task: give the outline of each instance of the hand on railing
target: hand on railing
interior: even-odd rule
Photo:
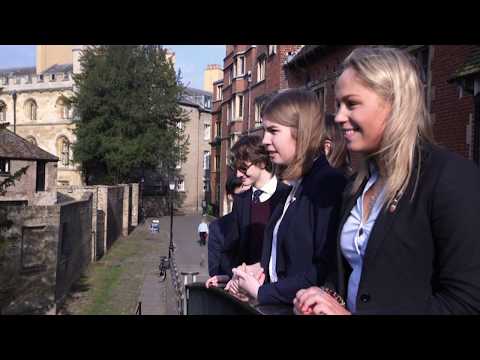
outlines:
[[[216,275],[214,276],[209,278],[205,283],[205,285],[207,288],[212,287],[220,287],[226,284],[230,279],[231,278],[227,275]]]
[[[225,288],[225,290],[242,301],[247,301],[257,298],[258,288],[264,283],[265,277],[263,269],[260,265],[260,263],[256,263],[248,266],[244,263],[242,265],[236,268],[232,269],[234,275]]]

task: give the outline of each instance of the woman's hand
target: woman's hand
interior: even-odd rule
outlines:
[[[237,268],[232,270],[234,274],[237,279],[239,289],[245,291],[251,298],[257,299],[259,287],[262,285],[265,278],[265,274],[259,276],[260,278],[258,279],[253,275],[245,271],[243,271]]]
[[[299,290],[293,302],[294,306],[294,312],[305,315],[350,315],[352,314],[333,297],[320,288],[316,287],[309,287],[311,288]]]
[[[213,287],[217,287],[221,284],[226,284],[230,279],[231,278],[227,275],[215,275],[207,280],[205,284],[206,288]]]

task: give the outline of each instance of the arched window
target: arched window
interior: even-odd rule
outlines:
[[[65,167],[69,166],[71,162],[71,148],[69,140],[64,136],[62,136],[57,139],[56,149],[57,147],[57,154],[60,160],[61,164]]]
[[[37,119],[37,110],[38,108],[36,103],[35,100],[31,99],[28,99],[25,103],[25,110],[26,118],[31,121],[36,121]]]
[[[25,139],[29,142],[33,144],[33,145],[37,145],[37,143],[36,139],[32,136],[27,136]]]
[[[58,114],[60,119],[70,119],[71,117],[71,104],[69,100],[62,96],[57,99],[56,103],[57,113]]]
[[[6,102],[0,101],[0,122],[6,122],[6,112],[7,108],[5,103]]]

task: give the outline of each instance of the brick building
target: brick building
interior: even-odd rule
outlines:
[[[434,125],[435,138],[438,143],[467,158],[477,160],[480,147],[479,136],[480,119],[478,113],[480,105],[475,107],[474,103],[478,101],[480,87],[479,83],[480,65],[480,46],[474,45],[398,45],[402,48],[414,55],[419,63],[426,90],[428,108],[431,114]],[[289,87],[306,87],[315,91],[323,103],[326,112],[335,112],[334,83],[339,74],[339,66],[343,59],[357,46],[309,45],[302,48],[285,66]]]
[[[228,212],[231,204],[228,204],[224,188],[227,177],[227,166],[230,148],[238,139],[239,135],[255,131],[260,125],[260,110],[265,99],[279,90],[288,87],[288,81],[283,64],[302,46],[298,45],[226,45],[226,55],[223,66],[223,79],[214,82],[212,117],[212,148],[211,152],[213,161],[211,172],[211,192],[210,203],[217,215],[222,215]]]

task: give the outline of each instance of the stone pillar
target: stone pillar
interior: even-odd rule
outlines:
[[[137,183],[133,183],[132,185],[131,183],[132,189],[132,208],[131,219],[131,223],[134,227],[138,226],[139,210],[139,184]]]
[[[124,184],[120,185],[124,187],[123,195],[123,207],[122,226],[122,235],[124,236],[128,236],[129,232],[129,184]]]
[[[97,204],[98,215],[100,215],[100,220],[98,217],[97,219],[100,223],[99,229],[97,231],[97,244],[99,241],[101,242],[98,247],[100,255],[102,256],[106,253],[107,249],[107,238],[108,220],[107,216],[108,212],[108,186],[98,186],[98,206]]]

